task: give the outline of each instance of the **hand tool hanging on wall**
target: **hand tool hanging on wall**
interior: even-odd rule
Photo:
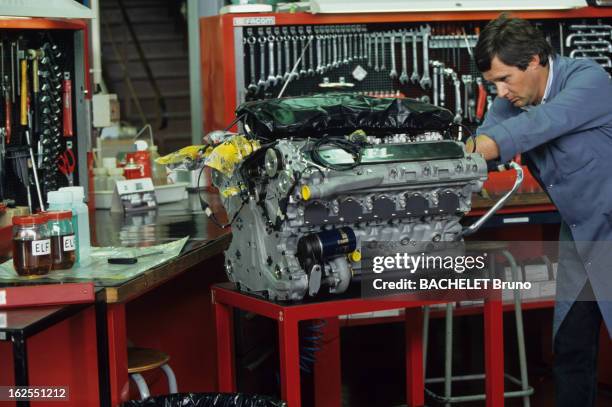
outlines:
[[[73,186],[74,182],[73,181],[73,175],[75,167],[76,161],[74,154],[71,148],[70,149],[68,145],[65,152],[59,155],[58,162],[57,164],[59,169],[66,178],[69,186]]]
[[[407,63],[406,40],[407,32],[401,32],[401,58],[402,68],[401,73],[398,81],[402,84],[407,84],[410,79],[408,76],[407,67]]]
[[[26,141],[29,152],[33,175],[40,208],[43,212],[45,209],[44,202],[42,197],[34,153],[32,145],[32,141],[30,133],[31,129],[27,102],[28,92],[27,65],[27,59],[23,58],[20,62],[21,70],[21,125],[24,126],[24,132],[26,137]]]
[[[39,59],[43,54],[42,50],[28,49],[27,54],[28,58],[31,62],[32,80],[32,96],[30,101],[30,105],[32,110],[32,126],[33,134],[37,137],[41,134],[40,115],[40,102],[39,93],[40,89],[39,82]]]
[[[63,99],[62,103],[63,109],[62,115],[63,121],[63,137],[73,137],[72,104],[72,83],[69,72],[64,72],[63,87]]]
[[[28,146],[10,146],[7,152],[7,158],[11,163],[13,170],[17,177],[26,189],[27,201],[30,212],[32,213],[33,209],[28,170],[29,165],[28,152]]]
[[[44,153],[42,170],[43,186],[45,191],[55,190],[60,186],[63,180],[56,164],[66,139],[72,130],[72,109],[66,109],[68,103],[72,106],[72,94],[67,92],[67,87],[72,87],[72,79],[69,83],[64,82],[65,65],[62,61],[62,52],[60,48],[49,40],[43,44],[42,48],[44,55],[40,62],[41,66],[40,78],[42,83],[41,90],[42,121],[43,129],[42,140]]]
[[[274,35],[276,43],[276,51],[277,49],[276,61],[277,65],[276,70],[276,80],[277,84],[281,84],[283,82],[282,59],[282,37],[280,34],[280,30],[277,26],[274,29]]]
[[[487,99],[487,93],[483,83],[482,78],[476,77],[476,82],[478,90],[477,102],[476,107],[476,119],[478,122],[482,122],[484,116]]]
[[[429,26],[427,26],[421,29],[422,38],[423,56],[423,76],[421,77],[420,84],[421,88],[426,89],[431,88],[431,80],[429,74],[429,38],[431,30]]]

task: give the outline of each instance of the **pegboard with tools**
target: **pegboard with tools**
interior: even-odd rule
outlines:
[[[82,55],[81,49],[75,53],[75,35],[73,30],[21,29],[0,29],[0,87],[2,95],[0,118],[0,200],[14,201],[18,205],[28,206],[32,212],[45,207],[47,193],[64,186],[79,185],[79,171],[78,161],[81,136],[77,138],[75,105],[78,100],[75,90],[84,88],[81,82],[77,88],[74,82],[76,68],[82,69],[82,63],[77,67],[75,56]]]
[[[242,62],[245,74],[237,79],[239,86],[244,89],[244,100],[275,98],[279,96],[296,96],[333,91],[354,92],[383,97],[410,97],[450,109],[455,112],[455,122],[475,126],[481,122],[494,97],[496,87],[486,83],[476,68],[473,51],[485,22],[459,22],[418,24],[420,23],[317,25],[243,27],[242,32]],[[606,69],[611,70],[612,34],[608,19],[575,19],[535,21],[559,54],[581,59],[592,59]]]
[[[200,22],[202,67],[203,117],[206,132],[225,127],[233,121],[235,108],[244,101],[289,96],[307,95],[334,91],[355,92],[384,97],[409,97],[444,106],[456,113],[456,120],[474,128],[482,119],[495,95],[495,89],[483,81],[470,54],[477,41],[478,34],[490,20],[498,18],[500,11],[459,12],[336,14],[283,13],[227,14],[202,18]],[[611,73],[611,34],[612,8],[585,7],[572,9],[513,11],[512,16],[529,19],[541,28],[557,52],[564,56],[593,59]]]

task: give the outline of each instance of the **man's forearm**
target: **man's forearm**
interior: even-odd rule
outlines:
[[[469,152],[473,151],[481,154],[487,161],[492,160],[499,158],[499,148],[497,144],[493,139],[488,136],[484,134],[480,134],[474,139],[469,139],[466,144],[466,148]],[[475,149],[473,148],[475,143]]]

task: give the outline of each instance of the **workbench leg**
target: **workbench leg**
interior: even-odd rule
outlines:
[[[113,406],[119,405],[129,398],[128,358],[127,355],[127,333],[125,313],[125,304],[121,303],[116,303],[112,304],[107,304],[107,320],[108,350],[109,370],[111,394],[111,400]]]
[[[423,355],[423,312],[421,307],[405,308],[406,357],[406,388],[407,406],[411,407],[424,406],[424,378]]]
[[[279,328],[280,373],[282,399],[288,403],[288,407],[301,407],[300,377],[300,366],[298,321],[289,318],[285,315],[281,315],[278,322]]]
[[[12,338],[14,364],[15,386],[28,386],[29,382],[28,375],[28,369],[27,346],[26,339],[23,334],[14,334]],[[26,400],[16,402],[17,407],[30,407],[30,402]]]
[[[219,392],[225,392],[232,393],[236,391],[235,370],[233,350],[232,320],[232,307],[215,301],[214,306],[216,330],[217,364],[218,388]]]
[[[97,351],[98,373],[99,399],[100,403],[100,407],[111,407],[111,390],[109,370],[109,349],[107,310],[107,305],[105,301],[101,300],[96,300],[95,305],[95,319],[96,329]]]
[[[504,404],[504,349],[503,326],[503,312],[501,298],[489,298],[485,300],[484,311],[484,331],[485,353],[485,371],[486,407],[502,407]]]
[[[342,405],[341,388],[341,368],[340,345],[340,325],[338,317],[325,319],[325,326],[322,332],[322,338],[320,342],[320,349],[316,354],[316,361],[314,367],[314,395],[316,407],[339,407]]]

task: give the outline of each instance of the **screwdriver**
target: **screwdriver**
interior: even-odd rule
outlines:
[[[109,264],[127,264],[125,265],[133,264],[137,263],[138,259],[143,257],[155,255],[164,253],[162,252],[164,251],[157,251],[149,253],[131,257],[124,257],[108,258],[108,260],[107,260]]]

